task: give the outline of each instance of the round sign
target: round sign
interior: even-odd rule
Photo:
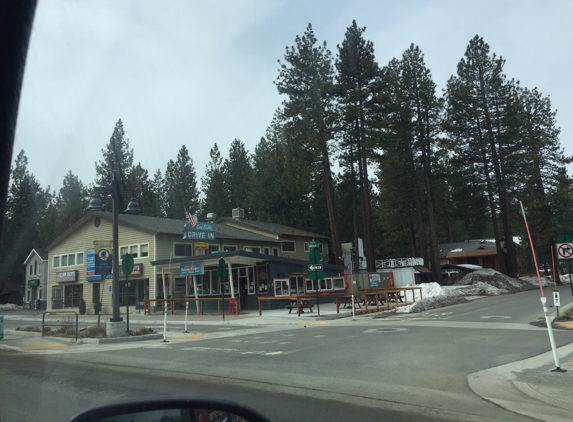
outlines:
[[[134,262],[133,255],[132,255],[128,253],[124,255],[123,254],[122,261],[122,265],[121,265],[124,275],[130,275],[132,272],[134,268]]]
[[[573,257],[573,245],[568,243],[561,243],[563,244],[559,244],[557,250],[559,259],[569,259]]]

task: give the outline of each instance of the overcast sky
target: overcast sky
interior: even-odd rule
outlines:
[[[412,42],[421,48],[440,92],[462,58],[469,41],[477,34],[483,37],[492,51],[506,59],[505,73],[530,89],[536,87],[545,95],[550,95],[561,131],[561,143],[568,155],[573,155],[573,1],[483,0],[478,1],[288,0],[167,1],[39,0],[29,51],[17,127],[14,156],[23,148],[29,160],[29,169],[45,188],[59,189],[65,174],[70,170],[87,185],[95,180],[95,162],[102,159],[101,149],[107,145],[117,120],[121,118],[134,153],[134,161],[149,170],[151,178],[158,168],[164,173],[168,160],[175,160],[181,145],[186,145],[193,159],[199,182],[209,158],[209,150],[216,142],[225,158],[232,140],[239,138],[251,153],[270,123],[275,110],[282,101],[274,84],[285,48],[312,23],[317,39],[326,41],[334,55],[353,19],[361,26],[366,26],[365,38],[373,42],[378,63],[385,66],[393,57],[400,57]]]

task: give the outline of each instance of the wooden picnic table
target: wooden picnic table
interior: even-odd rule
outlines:
[[[269,297],[258,297],[259,315],[262,316],[262,302],[266,300],[286,300],[290,303],[284,307],[289,309],[289,315],[293,309],[297,308],[297,314],[299,317],[301,313],[304,313],[303,309],[309,309],[310,312],[313,312],[314,303],[312,305],[311,300],[315,298],[312,296],[273,296]]]

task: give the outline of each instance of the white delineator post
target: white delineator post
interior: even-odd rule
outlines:
[[[555,364],[556,368],[551,372],[567,372],[561,369],[558,356],[550,318],[548,309],[547,304],[547,299],[544,294],[538,265],[537,259],[528,224],[524,208],[522,203],[520,200],[520,204],[532,252],[533,257],[541,295],[540,299],[542,304],[547,328],[549,336]]]

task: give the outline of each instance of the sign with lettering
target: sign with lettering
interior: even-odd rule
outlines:
[[[135,276],[135,277],[144,275],[143,274],[143,264],[141,263],[137,263],[136,265],[135,263],[132,271],[129,275],[130,277]],[[122,268],[120,266],[120,277],[125,277],[125,275],[123,272]]]
[[[196,242],[195,245],[195,249],[198,250],[206,250],[210,247],[209,246],[208,242]]]
[[[184,231],[184,239],[197,240],[215,240],[215,233],[213,232],[199,231]]]
[[[95,275],[105,275],[112,274],[113,241],[109,240],[94,240],[95,264]]]
[[[199,263],[189,264],[185,264],[180,266],[180,275],[184,276],[188,276],[199,275],[204,273],[203,268],[203,264],[204,263],[200,262]]]
[[[57,272],[56,275],[56,282],[74,282],[78,280],[78,272],[79,271],[75,270],[73,271],[69,271]]]

